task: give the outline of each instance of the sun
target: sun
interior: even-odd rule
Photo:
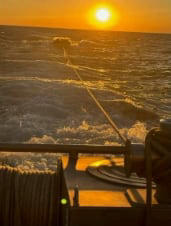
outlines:
[[[117,25],[118,21],[118,10],[114,6],[106,4],[98,4],[91,8],[90,9],[87,14],[87,20],[90,26],[91,26],[97,29],[101,29],[105,30],[108,29],[112,29]]]
[[[96,19],[101,22],[105,22],[109,21],[111,14],[109,10],[105,8],[100,8],[102,9],[98,9],[96,12]]]

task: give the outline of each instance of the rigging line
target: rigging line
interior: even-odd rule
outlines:
[[[104,109],[103,107],[92,92],[84,83],[84,81],[77,70],[76,69],[70,60],[69,56],[65,48],[64,49],[64,56],[67,60],[67,64],[71,65],[73,70],[82,84],[85,88],[92,99],[93,99],[97,106],[101,111],[104,115],[110,124],[124,144],[126,144],[127,140],[120,132],[118,128],[109,115]]]

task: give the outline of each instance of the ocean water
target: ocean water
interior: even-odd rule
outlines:
[[[78,79],[72,68],[67,62],[62,48],[55,46],[53,41],[55,37],[67,37],[70,41],[71,45],[68,51],[71,62],[81,75],[85,82],[115,122],[123,135],[129,138],[134,142],[144,142],[145,135],[153,126],[157,126],[160,118],[167,118],[171,117],[171,34],[157,34],[99,31],[93,31],[58,29],[6,26],[0,26],[0,142],[39,143],[82,144],[119,144],[120,140],[110,126],[102,114],[88,95],[82,84]]]

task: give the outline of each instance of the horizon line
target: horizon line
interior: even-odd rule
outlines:
[[[0,26],[18,27],[33,28],[40,28],[57,29],[70,30],[87,31],[91,31],[108,32],[119,32],[132,33],[136,33],[153,34],[164,34],[164,35],[166,34],[171,35],[171,32],[159,32],[155,31],[157,32],[143,31],[132,31],[120,30],[116,30],[102,29],[80,28],[76,28],[60,27],[56,27],[52,26],[52,27],[36,25],[26,25],[10,24],[0,24]]]

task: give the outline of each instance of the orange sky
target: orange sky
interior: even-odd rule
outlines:
[[[102,3],[101,1],[95,0],[21,0],[0,0],[0,24],[12,24],[19,25],[40,26],[57,27],[89,29],[97,29],[101,28],[94,23],[90,23],[90,19],[89,12],[97,6]],[[113,10],[117,15],[117,24],[116,22],[110,25],[107,29],[114,30],[133,31],[150,32],[166,32],[171,33],[171,0],[107,0],[102,2],[104,4]]]

